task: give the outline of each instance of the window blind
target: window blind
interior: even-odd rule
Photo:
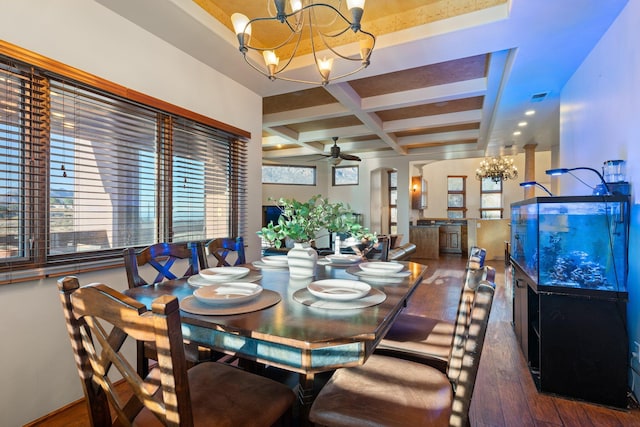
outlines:
[[[0,56],[0,179],[0,270],[22,263],[43,266],[69,262],[120,257],[124,247],[140,247],[163,241],[190,241],[240,235],[246,232],[246,202],[247,158],[246,141],[233,134],[179,115],[121,97],[58,75],[47,70],[38,70],[25,64],[17,65],[8,58]]]
[[[37,254],[45,235],[40,223],[47,214],[46,190],[43,184],[47,166],[47,134],[48,130],[47,101],[47,81],[34,73],[33,69],[10,60],[0,61],[0,263],[4,264],[9,262],[29,266],[42,257]]]
[[[237,140],[232,136],[190,120],[175,117],[172,121],[173,137],[172,173],[173,179],[172,221],[173,227],[170,233],[177,241],[186,241],[201,240],[214,237],[237,236],[246,234],[246,222],[238,219],[247,217],[246,207],[247,157],[246,142]],[[229,235],[230,230],[236,231]]]

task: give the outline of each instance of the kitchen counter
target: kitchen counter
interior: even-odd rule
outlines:
[[[415,257],[418,258],[437,259],[440,253],[462,254],[467,252],[467,219],[431,218],[424,218],[418,220],[416,225],[410,227],[410,231],[411,241],[416,243],[417,249]]]
[[[439,259],[439,225],[423,225],[421,226],[410,226],[410,241],[416,245],[416,251],[412,258],[427,259]]]

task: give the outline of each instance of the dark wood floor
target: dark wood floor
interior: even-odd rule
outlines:
[[[640,409],[631,401],[629,410],[614,409],[569,399],[539,393],[527,368],[526,362],[517,343],[511,323],[512,319],[512,294],[509,286],[505,286],[509,279],[505,280],[505,270],[503,261],[487,263],[496,269],[496,294],[483,351],[470,414],[472,426],[484,427],[539,426],[597,427],[604,426],[640,426]],[[422,262],[432,267],[431,275],[423,284],[430,284],[430,289],[421,289],[425,294],[434,292],[438,288],[442,288],[437,294],[442,297],[456,300],[458,295],[447,284],[455,275],[454,271],[458,271],[461,260],[451,257],[435,262],[428,260]],[[451,315],[450,310],[437,312],[440,308],[418,294],[409,307],[412,312],[432,311],[432,315]]]
[[[510,288],[505,286],[505,270],[503,261],[488,262],[496,269],[496,281],[497,289],[482,357],[471,409],[471,424],[478,427],[547,426],[587,427],[614,426],[640,426],[640,411],[635,404],[628,410],[614,409],[569,399],[542,394],[537,391],[515,338],[511,323],[512,312]],[[413,313],[454,319],[465,260],[457,256],[447,256],[437,260],[413,260],[429,266],[428,276],[416,292],[407,309]],[[74,404],[29,425],[36,426],[67,427],[84,426],[89,425],[84,404]]]

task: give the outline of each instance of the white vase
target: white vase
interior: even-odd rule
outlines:
[[[297,278],[307,278],[315,276],[318,257],[316,250],[311,247],[309,243],[294,243],[294,247],[290,249],[287,255],[290,276]]]

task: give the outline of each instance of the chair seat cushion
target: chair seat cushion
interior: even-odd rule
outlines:
[[[243,371],[238,368],[226,364],[215,362],[203,362],[188,370],[189,387],[194,421],[194,426],[230,427],[245,426],[270,426],[280,419],[281,414],[285,413],[295,400],[295,395],[289,387],[273,380]],[[144,426],[149,426],[161,425],[156,417],[145,408],[136,418],[135,425]]]
[[[414,361],[431,365],[445,372],[451,351],[455,329],[454,323],[436,319],[404,313],[401,313],[376,349],[378,354],[392,355]]]
[[[196,365],[188,371],[195,426],[212,425],[224,427],[271,425],[275,423],[280,417],[295,401],[295,395],[291,389],[285,385],[261,376],[242,371],[235,367],[217,362],[207,362]]]
[[[453,397],[452,388],[446,375],[433,367],[391,357],[372,355],[363,366],[338,369],[320,392],[313,405],[310,414],[311,422],[321,426],[403,426],[448,426]]]

